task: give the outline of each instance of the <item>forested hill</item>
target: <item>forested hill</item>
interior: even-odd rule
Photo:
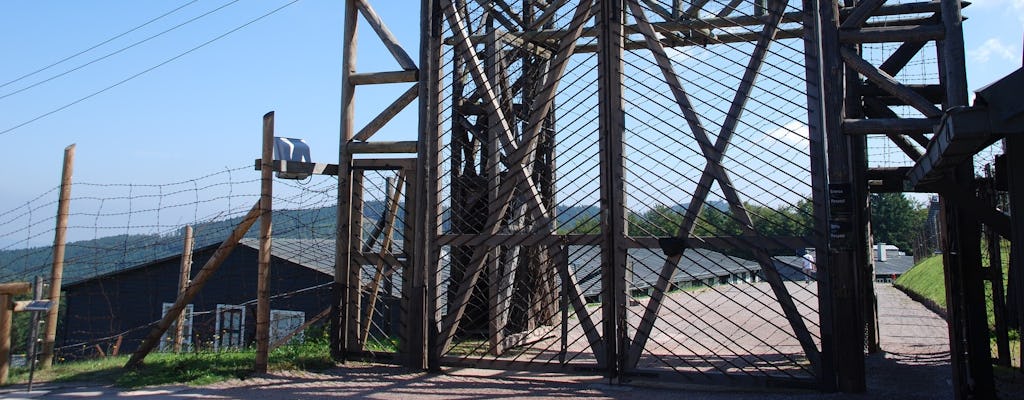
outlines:
[[[68,243],[66,248],[64,282],[69,283],[180,254],[182,250],[184,227],[174,232],[159,234],[124,234]],[[273,217],[274,238],[297,239],[333,239],[336,220],[336,206],[319,208],[294,210],[275,210]],[[0,251],[0,282],[15,281],[31,281],[35,275],[49,277],[52,254],[51,245],[24,249]],[[560,232],[567,233],[597,222],[600,210],[595,206],[558,206],[556,212]],[[196,240],[195,249],[218,244],[240,223],[242,216],[223,220],[199,223],[194,226]],[[384,205],[382,201],[367,201],[364,206],[364,225],[368,227],[376,223],[383,213]],[[247,232],[246,237],[255,238],[258,232],[258,223]],[[443,230],[448,229],[447,210],[442,218]],[[670,208],[678,213],[685,210],[685,205],[677,205]],[[396,229],[403,229],[401,222],[404,212],[400,211]],[[721,204],[712,204],[712,208],[725,209]]]
[[[183,244],[184,227],[174,232],[162,234],[123,234],[94,239],[71,242],[66,245],[64,282],[68,283],[180,254]],[[293,239],[333,238],[336,215],[336,206],[296,210],[275,210],[273,218],[274,237]],[[52,258],[52,246],[0,251],[0,282],[13,281],[31,281],[35,275],[49,277]],[[242,216],[223,220],[200,223],[194,226],[196,240],[195,249],[221,243],[240,222]],[[596,207],[558,207],[559,225],[564,226],[573,224],[575,219],[585,219],[598,215]],[[379,201],[369,201],[364,205],[365,223],[372,224],[379,220],[385,205]],[[256,238],[258,233],[257,223],[247,232],[246,237]],[[402,229],[400,217],[396,229]]]

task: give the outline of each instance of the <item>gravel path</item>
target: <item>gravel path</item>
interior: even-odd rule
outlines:
[[[0,389],[0,399],[35,398],[56,399],[105,398],[183,399],[188,398],[243,399],[371,398],[376,399],[505,399],[528,398],[659,399],[663,398],[772,400],[777,399],[942,399],[951,398],[950,370],[946,324],[942,319],[889,285],[879,284],[876,288],[879,298],[882,346],[886,353],[870,356],[867,361],[869,392],[859,395],[785,391],[759,392],[730,390],[726,391],[701,391],[708,388],[656,388],[608,385],[602,378],[565,375],[468,369],[454,370],[444,375],[415,372],[398,367],[378,365],[355,365],[319,373],[296,371],[274,373],[242,380],[234,380],[201,387],[176,386],[154,387],[141,390],[122,390],[106,386],[84,385],[45,385],[28,396],[17,386]]]

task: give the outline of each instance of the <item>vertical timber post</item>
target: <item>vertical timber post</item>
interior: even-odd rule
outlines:
[[[867,170],[867,135],[851,136],[846,137],[849,142],[852,201],[852,223],[855,230],[852,239],[852,247],[859,250],[853,253],[855,270],[854,281],[855,295],[864,327],[866,346],[870,354],[880,350],[878,345],[876,304],[873,285],[874,278],[870,234],[870,207],[866,174]],[[851,67],[845,66],[844,104],[842,114],[844,119],[852,118],[859,119],[865,118],[862,106],[861,81],[859,74]],[[860,44],[846,44],[845,46],[857,54],[861,54],[862,50]],[[844,6],[854,7],[854,0],[845,0]]]
[[[827,265],[829,243],[825,234],[829,232],[828,185],[828,156],[826,148],[824,91],[823,91],[821,27],[819,19],[820,0],[803,0],[804,20],[804,45],[808,107],[808,133],[812,187],[812,200],[814,207],[814,245],[819,266]],[[833,308],[830,275],[820,268],[817,276],[819,319],[822,345],[821,366],[815,372],[822,390],[829,391],[836,391],[835,370],[834,335],[833,321],[831,317]]]
[[[271,263],[272,235],[272,199],[273,165],[274,112],[272,111],[263,116],[263,125],[261,177],[260,218],[258,264],[257,300],[256,327],[256,351],[254,368],[257,373],[266,373],[268,364],[270,315],[269,284]]]
[[[942,201],[945,210],[946,244],[944,251],[944,261],[952,359],[954,391],[958,398],[995,398],[995,392],[982,277],[980,244],[981,231],[979,222],[962,210],[967,204],[958,204],[948,196]],[[945,87],[946,101],[944,108],[949,109],[968,105],[968,97],[960,0],[942,0],[940,5],[942,22],[945,29],[945,36],[939,44],[940,80]],[[969,159],[955,168],[949,178],[958,186],[957,190],[971,190],[974,196],[975,185],[973,160]]]
[[[1015,303],[1016,307],[1011,308],[1007,311],[1013,311],[1016,315],[1009,315],[1007,320],[1016,320],[1019,331],[1024,325],[1024,138],[1019,135],[1007,135],[1005,142],[1005,150],[1008,174],[1009,204],[1011,223],[1011,246],[1008,277],[1007,294],[1016,297],[1007,299],[1007,303]],[[1018,346],[1018,367],[1024,371],[1024,346]]]
[[[11,332],[13,321],[14,305],[13,300],[14,296],[28,293],[31,285],[27,282],[12,282],[0,284],[0,386],[7,383],[10,364],[11,336]]]
[[[5,293],[0,293],[0,385],[7,384],[10,365],[11,336],[11,332],[13,317],[13,295]]]
[[[857,301],[857,253],[868,249],[858,248],[857,190],[861,187],[853,181],[850,139],[842,133],[842,121],[844,114],[844,64],[840,56],[838,4],[836,0],[830,0],[819,6],[822,60],[824,117],[828,159],[829,237],[829,247],[825,255],[825,262],[820,264],[819,276],[826,275],[822,284],[829,286],[825,291],[831,298],[824,300],[831,303],[830,313],[821,317],[831,319],[832,340],[827,342],[823,336],[823,343],[832,343],[825,351],[830,352],[835,368],[835,384],[826,382],[825,387],[832,386],[842,392],[863,392],[866,388],[863,348],[863,325]]]
[[[611,382],[619,382],[628,354],[626,328],[626,248],[620,246],[626,234],[624,186],[625,172],[623,146],[625,123],[622,92],[624,0],[601,0],[597,22],[599,34],[598,76],[599,92],[600,171],[602,176],[600,187],[602,250],[602,300],[603,330],[606,374]]]
[[[184,235],[184,241],[182,257],[180,267],[180,273],[178,287],[178,294],[179,298],[186,290],[191,276],[193,242],[193,229],[191,225],[186,225]],[[174,344],[173,348],[175,353],[180,353],[182,348],[185,319],[185,313],[181,313],[176,323],[175,329]]]
[[[349,333],[353,319],[358,320],[358,313],[350,315],[349,298],[352,284],[349,279],[351,239],[350,234],[352,189],[351,184],[351,156],[346,149],[354,134],[354,103],[355,85],[351,83],[350,76],[355,73],[357,48],[357,30],[358,12],[355,0],[345,0],[344,5],[342,79],[341,86],[341,111],[338,174],[338,191],[334,282],[331,321],[331,355],[334,360],[344,362],[348,351]]]
[[[438,221],[440,206],[438,196],[441,173],[439,158],[441,143],[440,113],[441,91],[441,25],[442,11],[437,0],[421,0],[420,72],[418,156],[416,162],[415,179],[409,178],[415,183],[413,211],[414,225],[414,241],[411,265],[413,269],[413,290],[410,303],[410,323],[417,325],[410,330],[410,367],[440,370],[440,354],[435,353],[439,318],[436,304],[438,287],[437,278],[438,274],[439,250],[435,244],[439,226]]]
[[[46,329],[43,344],[43,351],[39,365],[44,369],[52,366],[53,360],[61,290],[65,249],[65,238],[68,221],[74,159],[76,146],[73,144],[65,148],[62,175],[55,234],[49,299],[53,305],[47,312],[46,323]]]

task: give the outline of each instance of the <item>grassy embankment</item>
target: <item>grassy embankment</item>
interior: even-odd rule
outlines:
[[[894,285],[939,313],[945,315],[946,305],[944,276],[942,259],[942,255],[936,255],[923,260],[895,281]],[[986,309],[992,340],[993,357],[996,357],[996,346],[994,332],[995,321],[993,311],[991,283],[986,281],[985,285],[986,295]],[[1009,332],[1011,355],[1019,355],[1020,337],[1018,330]],[[1004,285],[1007,274],[1009,253],[1008,244],[1004,243],[1002,262]],[[987,252],[983,245],[983,265],[988,268]],[[1014,359],[1012,365],[1020,365],[1020,360]]]

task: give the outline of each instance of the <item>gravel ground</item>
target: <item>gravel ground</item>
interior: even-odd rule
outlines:
[[[24,393],[24,387],[15,386],[0,389],[0,399],[31,398],[60,399],[132,398],[159,399],[209,398],[218,399],[311,399],[315,398],[430,399],[501,399],[534,398],[651,399],[658,398],[771,400],[776,399],[952,399],[946,323],[942,319],[889,285],[877,285],[883,353],[867,358],[868,392],[859,395],[788,391],[739,391],[735,389],[710,391],[705,387],[667,387],[659,388],[611,385],[599,377],[467,369],[452,370],[443,375],[410,371],[399,367],[379,365],[355,365],[319,373],[296,371],[274,373],[241,380],[234,380],[201,387],[169,386],[130,390],[86,384],[41,385],[31,394]]]

